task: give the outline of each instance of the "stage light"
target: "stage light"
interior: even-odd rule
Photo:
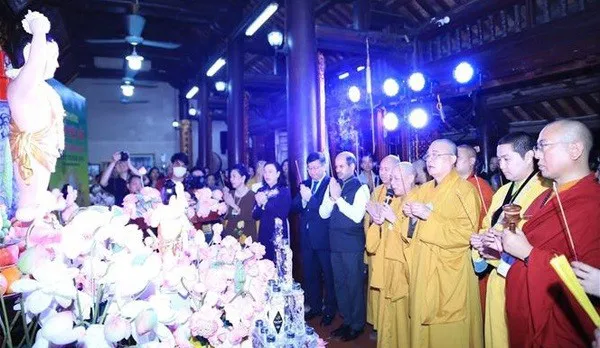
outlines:
[[[343,73],[339,75],[338,74],[338,79],[341,80],[342,80],[350,76],[351,75],[347,72]]]
[[[227,83],[222,81],[218,81],[216,82],[215,83],[215,88],[218,92],[222,92],[226,90],[227,87]]]
[[[245,36],[252,36],[277,10],[280,4],[273,2],[268,5],[258,17],[249,25],[245,32]]]
[[[358,66],[356,69],[357,72],[363,71],[365,68],[365,66]]]
[[[140,70],[142,67],[142,63],[144,59],[144,57],[137,54],[135,47],[134,46],[132,53],[126,57],[128,64],[129,69],[136,71]]]
[[[133,85],[125,83],[127,84],[120,85],[123,96],[128,97],[129,97],[133,96],[135,87]]]
[[[197,86],[193,86],[187,93],[186,95],[186,99],[191,99],[198,93],[199,89]]]
[[[361,92],[359,88],[356,86],[351,86],[348,91],[348,98],[354,103],[358,103],[356,102],[360,101],[361,96]]]
[[[397,128],[399,124],[399,119],[397,115],[393,112],[387,112],[384,117],[383,120],[383,124],[385,129],[389,131],[394,131],[392,130],[398,129]]]
[[[468,83],[472,78],[474,74],[474,70],[472,66],[468,63],[466,62],[460,62],[456,67],[453,72],[453,75],[456,81],[462,84]]]
[[[197,110],[195,108],[191,107],[188,110],[188,115],[191,116],[196,116],[197,114]]]
[[[269,44],[274,48],[278,48],[282,46],[283,42],[283,35],[280,31],[274,30],[269,33],[267,37]]]
[[[408,80],[408,85],[412,91],[417,92],[419,92],[423,90],[426,82],[423,74],[419,72],[414,72],[416,73],[411,74]]]
[[[226,60],[223,58],[218,58],[208,70],[206,73],[206,74],[208,77],[212,77],[214,75],[226,64]]]
[[[172,123],[172,127],[175,128],[179,128],[180,125],[178,121],[176,120],[175,119]]]
[[[390,97],[396,96],[398,93],[400,88],[398,83],[395,79],[391,78],[389,78],[384,81],[383,88],[383,90],[386,95]]]
[[[429,118],[429,117],[426,111],[422,108],[416,108],[412,110],[411,111],[408,116],[408,120],[412,127],[417,128],[415,129],[420,129],[426,126],[428,122]]]

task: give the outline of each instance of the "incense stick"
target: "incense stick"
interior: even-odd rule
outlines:
[[[457,197],[458,197],[465,212],[474,231],[476,229],[475,225],[473,222],[466,206],[459,191],[457,189],[456,193]]]
[[[556,182],[553,182],[553,189],[556,196],[559,207],[563,221],[565,225],[566,230],[568,239],[576,261],[579,261],[578,258],[572,236],[566,217],[559,194]]]
[[[475,180],[476,181],[482,205],[483,205],[486,216],[488,214],[488,210],[484,200],[482,191],[478,178],[476,174],[474,174]]]
[[[297,174],[298,184],[299,186],[302,182],[302,178],[298,163],[297,159],[296,161],[295,159],[295,163]]]

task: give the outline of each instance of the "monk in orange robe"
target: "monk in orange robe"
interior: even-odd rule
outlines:
[[[517,228],[517,234],[505,230],[502,235],[502,250],[518,259],[509,270],[506,281],[506,309],[510,347],[589,347],[594,339],[594,325],[550,266],[550,261],[554,256],[563,254],[571,261],[576,259],[597,268],[600,266],[600,188],[588,166],[588,160],[593,141],[592,134],[586,126],[577,121],[561,120],[547,125],[539,135],[535,153],[542,176],[555,181],[559,195],[550,189],[540,195],[530,206],[524,215],[531,216],[521,231]],[[562,218],[560,200],[567,222]],[[574,243],[569,243],[568,230]]]

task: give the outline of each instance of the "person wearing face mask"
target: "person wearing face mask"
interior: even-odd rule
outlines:
[[[179,182],[184,183],[186,176],[187,172],[187,167],[189,164],[189,160],[187,155],[183,152],[179,152],[174,154],[171,158],[171,164],[168,172],[168,176],[157,182],[156,187],[159,191],[163,191],[166,182],[170,180],[174,182]]]
[[[280,218],[283,222],[283,237],[288,239],[288,232],[287,219],[291,206],[291,194],[289,188],[286,186],[282,170],[279,164],[273,160],[264,165],[262,186],[255,195],[255,202],[252,215],[254,219],[260,221],[258,236],[258,241],[265,246],[266,252],[264,258],[274,261],[275,259],[274,237],[275,229],[275,219]]]

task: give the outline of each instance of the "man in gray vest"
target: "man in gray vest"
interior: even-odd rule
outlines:
[[[368,186],[360,183],[355,174],[357,159],[351,152],[342,152],[335,158],[335,168],[338,180],[331,179],[318,212],[323,219],[329,218],[329,231],[331,255],[331,261],[333,270],[335,293],[337,300],[338,308],[344,319],[343,324],[337,329],[333,331],[332,335],[346,341],[355,340],[362,332],[366,321],[364,271],[364,261],[365,239],[363,221],[370,196]]]

